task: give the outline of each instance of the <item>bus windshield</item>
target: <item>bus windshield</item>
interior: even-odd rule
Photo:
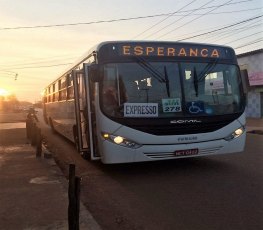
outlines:
[[[105,64],[101,92],[101,108],[104,114],[110,117],[125,118],[125,117],[134,118],[150,117],[155,118],[164,118],[209,116],[238,113],[243,109],[240,90],[241,82],[237,65],[223,64],[215,62],[200,63],[188,62],[148,62],[144,60],[138,60],[137,62],[123,63],[113,63]]]

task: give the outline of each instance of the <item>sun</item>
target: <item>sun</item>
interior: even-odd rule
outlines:
[[[0,96],[4,96],[4,97],[10,94],[6,89],[0,88]]]

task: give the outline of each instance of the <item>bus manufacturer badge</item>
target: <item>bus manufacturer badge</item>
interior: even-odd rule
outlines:
[[[189,120],[173,120],[169,122],[172,124],[187,124],[196,123],[200,123],[203,121],[195,119],[191,119]]]

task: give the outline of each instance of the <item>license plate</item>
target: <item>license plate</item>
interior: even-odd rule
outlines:
[[[198,150],[197,148],[195,149],[191,149],[181,150],[177,150],[174,152],[175,156],[187,156],[196,155],[198,154]]]

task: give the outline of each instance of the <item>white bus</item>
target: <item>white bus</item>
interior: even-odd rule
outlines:
[[[234,50],[229,47],[205,44],[168,42],[124,41],[102,42],[92,49],[83,58],[57,79],[46,87],[44,98],[44,117],[53,129],[75,143],[79,151],[92,160],[100,160],[105,164],[163,160],[240,152],[244,150],[246,136],[245,127],[245,99],[238,65]]]

